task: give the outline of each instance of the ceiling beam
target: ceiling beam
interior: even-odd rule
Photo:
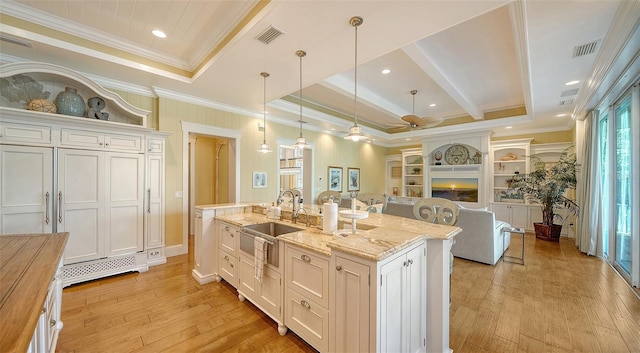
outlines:
[[[524,1],[515,1],[509,5],[509,11],[518,63],[524,101],[527,114],[532,120],[535,115],[532,92],[530,57],[526,15],[526,5]]]

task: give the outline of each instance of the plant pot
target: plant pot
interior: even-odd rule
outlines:
[[[550,226],[540,223],[534,223],[534,226],[536,238],[547,241],[559,242],[559,240],[562,228],[562,225],[558,225],[554,224]]]

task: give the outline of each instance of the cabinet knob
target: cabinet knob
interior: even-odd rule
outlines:
[[[56,322],[57,324],[56,320],[52,319],[50,321],[50,326],[52,327],[56,326]]]
[[[410,264],[408,265],[413,265],[413,259],[410,259],[406,261]]]
[[[337,271],[341,271],[342,270],[342,266],[341,265],[337,265],[336,268]]]
[[[403,263],[403,267],[407,267],[409,265],[407,261],[404,261]]]
[[[311,309],[311,307],[309,303],[305,300],[303,300],[300,302],[301,306],[302,306],[309,310]]]
[[[223,258],[227,261],[229,261],[229,257],[227,256],[226,256]]]
[[[302,260],[306,262],[311,262],[311,258],[307,255],[306,254],[302,254],[301,257]]]
[[[227,226],[225,226],[224,230],[227,231],[229,231],[231,229]]]

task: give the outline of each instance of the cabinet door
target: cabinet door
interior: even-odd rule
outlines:
[[[52,148],[17,146],[8,146],[2,145],[0,151],[0,234],[33,233],[49,233],[53,231],[54,213],[53,204],[54,200],[53,189],[53,167]]]
[[[403,352],[403,343],[406,339],[406,333],[407,325],[403,318],[403,310],[407,305],[406,301],[407,281],[405,270],[408,262],[404,254],[397,257],[384,265],[380,269],[381,281],[379,291],[380,298],[379,319],[379,325],[378,332],[380,345],[377,351],[386,352]]]
[[[163,207],[164,179],[164,158],[160,155],[147,155],[147,162],[146,189],[146,201],[147,203],[145,212],[146,220],[145,235],[147,249],[164,245],[164,216]]]
[[[533,226],[528,226],[528,221],[527,223],[528,215],[528,206],[522,205],[523,206],[514,205],[510,205],[511,213],[511,221],[510,223],[512,227],[515,227],[527,229],[531,229]]]
[[[406,282],[407,280],[406,295],[406,302],[408,305],[403,309],[406,319],[402,319],[408,326],[406,343],[402,350],[404,352],[423,352],[426,348],[426,316],[427,312],[426,307],[427,294],[426,289],[426,246],[422,245],[413,249],[407,253]]]
[[[255,298],[256,296],[256,288],[255,271],[254,262],[253,258],[246,257],[241,255],[238,259],[239,264],[238,269],[238,284],[237,289],[243,293],[246,297]]]
[[[511,219],[511,217],[509,205],[501,204],[494,204],[493,207],[493,211],[495,215],[495,219],[509,223],[510,223]]]
[[[334,297],[335,306],[332,311],[335,316],[335,323],[333,331],[335,344],[334,351],[339,352],[370,352],[370,288],[369,283],[370,267],[366,265],[336,255],[335,281]]]
[[[265,265],[263,275],[262,282],[255,281],[258,288],[258,304],[273,317],[280,318],[280,322],[283,322],[282,307],[282,287],[281,274],[271,269]]]
[[[144,164],[143,155],[123,153],[106,153],[108,173],[105,185],[106,193],[106,210],[105,229],[107,256],[119,255],[143,251],[144,247],[143,241],[144,173]]]
[[[58,192],[55,196],[56,209],[57,232],[70,232],[63,259],[65,264],[98,259],[105,256],[104,245],[104,214],[105,200],[104,185],[105,173],[104,152],[98,151],[59,149],[58,154]]]

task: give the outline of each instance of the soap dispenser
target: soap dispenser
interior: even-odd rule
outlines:
[[[322,208],[319,209],[319,213],[316,217],[316,227],[319,229],[323,229],[323,219]]]

